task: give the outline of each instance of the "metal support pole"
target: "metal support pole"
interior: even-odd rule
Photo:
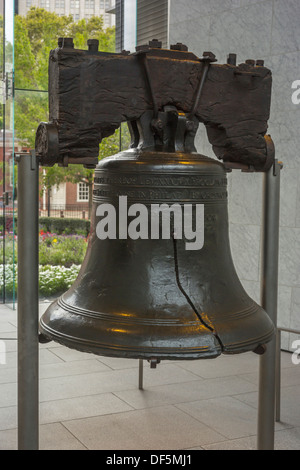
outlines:
[[[268,172],[264,174],[263,207],[262,254],[261,289],[261,302],[262,306],[268,314],[277,328],[277,306],[278,284],[278,262],[279,240],[279,218],[280,196],[280,172],[282,165],[276,160],[273,166]],[[275,387],[276,365],[276,336],[272,341],[268,343],[266,352],[260,358],[259,383],[258,418],[258,429],[257,444],[258,450],[274,450],[275,414]]]
[[[281,400],[281,330],[277,328],[276,345],[276,394],[275,392],[276,405],[275,409],[276,411],[275,416],[276,422],[280,422]]]
[[[139,359],[139,389],[142,390],[143,390],[143,359]]]
[[[38,369],[39,350],[38,333],[39,311],[38,298],[38,206],[39,184],[39,169],[35,153],[15,155],[18,162],[18,450],[38,450],[39,442],[38,435],[39,422]]]

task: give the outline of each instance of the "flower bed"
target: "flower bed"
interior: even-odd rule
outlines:
[[[87,240],[84,236],[76,235],[59,235],[41,231],[39,239],[39,263],[42,265],[49,265],[70,267],[74,264],[81,265],[85,255],[87,244]]]
[[[43,265],[39,265],[39,291],[42,296],[51,297],[62,293],[69,289],[76,279],[80,269],[80,266],[76,265],[72,265],[71,267]],[[14,282],[15,280],[15,293],[17,293],[17,280],[18,270],[17,265],[7,264],[5,266],[5,290],[6,296],[13,296]],[[0,292],[2,296],[4,274],[3,265],[0,265]]]
[[[77,277],[86,252],[87,244],[87,240],[84,236],[76,235],[59,235],[52,233],[41,231],[39,237],[39,291],[41,296],[46,297],[51,297],[59,295],[67,290],[73,284]],[[7,234],[5,240],[5,251],[6,255],[5,274],[5,291],[6,297],[13,297],[14,290],[17,295],[17,238],[15,235],[15,245],[13,250],[13,235]],[[0,295],[3,295],[4,277],[3,264],[0,264]]]

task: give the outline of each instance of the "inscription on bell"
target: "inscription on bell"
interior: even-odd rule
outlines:
[[[171,200],[180,202],[189,200],[198,201],[204,201],[202,200],[213,202],[225,201],[227,198],[227,190],[211,191],[205,190],[207,191],[192,189],[185,189],[187,188],[173,190],[169,189],[164,190],[158,189],[145,190],[124,188],[114,188],[107,190],[103,188],[94,189],[93,194],[95,202],[99,199],[115,199],[121,196],[126,196],[133,200],[145,202],[155,200],[167,201]]]
[[[160,176],[146,175],[129,175],[131,176],[115,175],[106,175],[104,172],[99,175],[100,172],[96,172],[95,180],[94,178],[95,185],[126,185],[130,186],[135,185],[158,187],[178,187],[182,186],[191,187],[227,187],[227,179],[223,177],[212,177],[211,175],[203,176],[179,175]]]

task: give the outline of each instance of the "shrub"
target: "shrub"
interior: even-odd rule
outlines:
[[[86,236],[89,234],[90,228],[90,220],[71,218],[42,217],[39,217],[39,229],[45,232],[52,232],[58,234],[74,234]],[[5,220],[5,231],[12,231],[13,224],[13,220],[12,216],[7,216]],[[14,222],[15,234],[17,234],[17,217],[15,214],[14,218]],[[3,216],[0,216],[0,226],[3,230]]]
[[[41,295],[48,297],[61,294],[70,288],[76,279],[80,270],[80,266],[73,265],[68,268],[63,266],[54,266],[47,265],[43,266],[39,266],[39,291]],[[5,290],[6,296],[13,296],[13,286],[15,281],[15,293],[17,293],[17,272],[18,270],[17,265],[13,266],[12,264],[5,264]],[[0,294],[3,295],[3,282],[4,274],[3,265],[0,265]]]
[[[40,230],[47,232],[55,233],[59,235],[62,234],[74,234],[86,236],[89,234],[90,228],[90,221],[83,219],[66,218],[44,217],[40,217],[39,222]]]
[[[69,267],[74,264],[81,265],[83,261],[86,251],[87,243],[85,238],[81,236],[75,235],[65,236],[67,235],[59,235],[41,232],[39,248],[39,263],[42,265],[62,265],[66,267]]]

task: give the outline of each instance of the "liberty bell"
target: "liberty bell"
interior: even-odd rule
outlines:
[[[274,327],[266,312],[247,295],[239,279],[232,260],[229,238],[227,196],[227,172],[240,163],[255,171],[267,166],[270,159],[270,141],[262,135],[258,151],[249,141],[250,129],[245,146],[241,136],[235,143],[236,136],[222,144],[227,125],[214,124],[211,104],[207,98],[215,77],[228,82],[230,91],[236,89],[247,99],[247,93],[253,94],[254,71],[264,81],[261,93],[266,94],[266,68],[247,64],[239,69],[231,63],[214,68],[211,52],[200,60],[179,45],[167,51],[152,43],[148,48],[142,48],[135,54],[112,55],[112,62],[108,65],[110,58],[96,51],[77,51],[70,47],[60,47],[52,52],[56,60],[52,60],[52,79],[61,70],[59,86],[63,86],[64,60],[74,64],[72,88],[76,87],[76,72],[80,75],[82,89],[85,59],[88,54],[89,64],[102,62],[102,86],[94,92],[106,100],[104,89],[107,89],[106,73],[112,73],[113,60],[119,60],[118,67],[123,67],[126,76],[130,62],[134,85],[131,91],[122,86],[123,76],[112,80],[115,107],[122,90],[119,114],[124,119],[126,105],[132,141],[130,149],[99,161],[95,169],[92,216],[87,252],[77,279],[70,289],[51,304],[40,320],[40,341],[56,341],[70,348],[99,355],[150,360],[215,358],[221,354],[236,354],[248,351],[261,352],[274,335]],[[53,88],[51,122],[41,124],[37,132],[36,149],[43,163],[75,164],[87,134],[83,127],[97,121],[89,135],[92,145],[95,128],[103,134],[112,133],[119,123],[110,119],[111,128],[95,116],[91,108],[86,122],[72,118],[79,129],[70,134],[67,122],[62,122],[64,93]],[[194,140],[200,120],[207,126],[208,136],[219,159],[209,158],[196,152]],[[177,96],[158,89],[158,81],[165,90],[173,84],[168,78],[176,61],[177,71],[182,70],[182,77],[177,78],[188,88],[177,86],[181,93],[186,93],[184,103]],[[240,114],[234,117],[238,134],[243,137]],[[91,166],[90,156],[82,151],[82,163]],[[86,107],[89,102],[88,85],[83,97]],[[143,100],[139,96],[139,85],[146,90]],[[165,73],[164,80],[154,72],[163,68],[160,74]],[[260,124],[262,112],[260,107],[257,113]],[[257,127],[253,133],[253,142],[257,137]],[[264,106],[258,96],[259,107]],[[64,115],[71,115],[69,108]],[[81,70],[77,70],[79,59]],[[105,102],[99,108],[105,109]],[[128,102],[124,104],[125,94]],[[59,119],[53,117],[56,112]]]

